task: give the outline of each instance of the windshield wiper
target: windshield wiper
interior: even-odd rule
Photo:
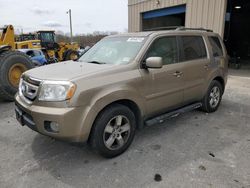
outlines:
[[[100,64],[107,64],[104,62],[94,61],[90,61],[87,63]]]

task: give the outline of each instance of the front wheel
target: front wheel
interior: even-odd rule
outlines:
[[[67,52],[66,50],[65,61],[70,60],[76,61],[79,57],[79,53],[77,51],[73,50],[68,50]]]
[[[115,104],[103,110],[97,118],[94,125],[91,137],[91,145],[98,153],[107,158],[111,158],[119,155],[125,151],[129,147],[132,142],[134,137],[136,124],[135,117],[132,111],[127,107],[123,105]]]
[[[210,85],[206,94],[202,101],[202,110],[205,112],[210,113],[215,112],[218,108],[221,102],[222,96],[223,91],[222,86],[219,81],[213,80]]]

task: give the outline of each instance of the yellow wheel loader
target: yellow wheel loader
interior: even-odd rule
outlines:
[[[65,42],[57,43],[56,41],[55,32],[53,31],[38,31],[37,33],[38,39],[39,39],[41,43],[42,49],[47,58],[49,62],[72,60],[77,60],[79,57],[78,49],[80,48],[78,44],[76,43],[63,43]]]
[[[37,39],[40,41],[43,53],[44,53],[49,63],[64,61],[69,60],[75,60],[79,58],[79,54],[78,51],[80,47],[77,43],[67,43],[63,42],[57,43],[56,40],[55,31],[50,30],[46,31],[42,31],[38,31],[35,33],[23,34],[18,36],[18,40],[21,41],[25,41],[33,39]]]
[[[16,49],[27,48],[35,49],[39,49],[41,48],[40,41],[38,40],[33,40],[17,42],[15,40],[14,29],[12,25],[8,25],[0,29],[2,31],[0,35],[0,98],[5,100],[12,101],[16,92],[17,92],[20,78],[23,72],[24,72],[29,69],[33,68],[33,64],[31,60],[28,56],[23,53],[16,51]]]

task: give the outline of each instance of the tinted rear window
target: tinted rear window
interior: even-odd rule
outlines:
[[[213,53],[213,55],[214,57],[223,56],[223,51],[221,43],[218,37],[208,37],[209,39],[209,41],[212,47]]]
[[[204,42],[203,38],[200,36],[182,36],[181,38],[183,45],[183,56],[182,61],[186,61],[199,59],[206,58],[207,56],[206,48]]]

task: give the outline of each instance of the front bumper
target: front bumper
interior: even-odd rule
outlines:
[[[84,128],[84,123],[85,115],[83,107],[64,108],[46,107],[26,104],[17,94],[15,100],[15,110],[17,119],[21,125],[25,125],[33,130],[42,134],[58,139],[60,139],[72,142],[79,142],[86,141],[88,137],[88,132],[83,132]],[[59,125],[59,132],[57,133],[51,132],[45,129],[45,122],[57,122]]]

